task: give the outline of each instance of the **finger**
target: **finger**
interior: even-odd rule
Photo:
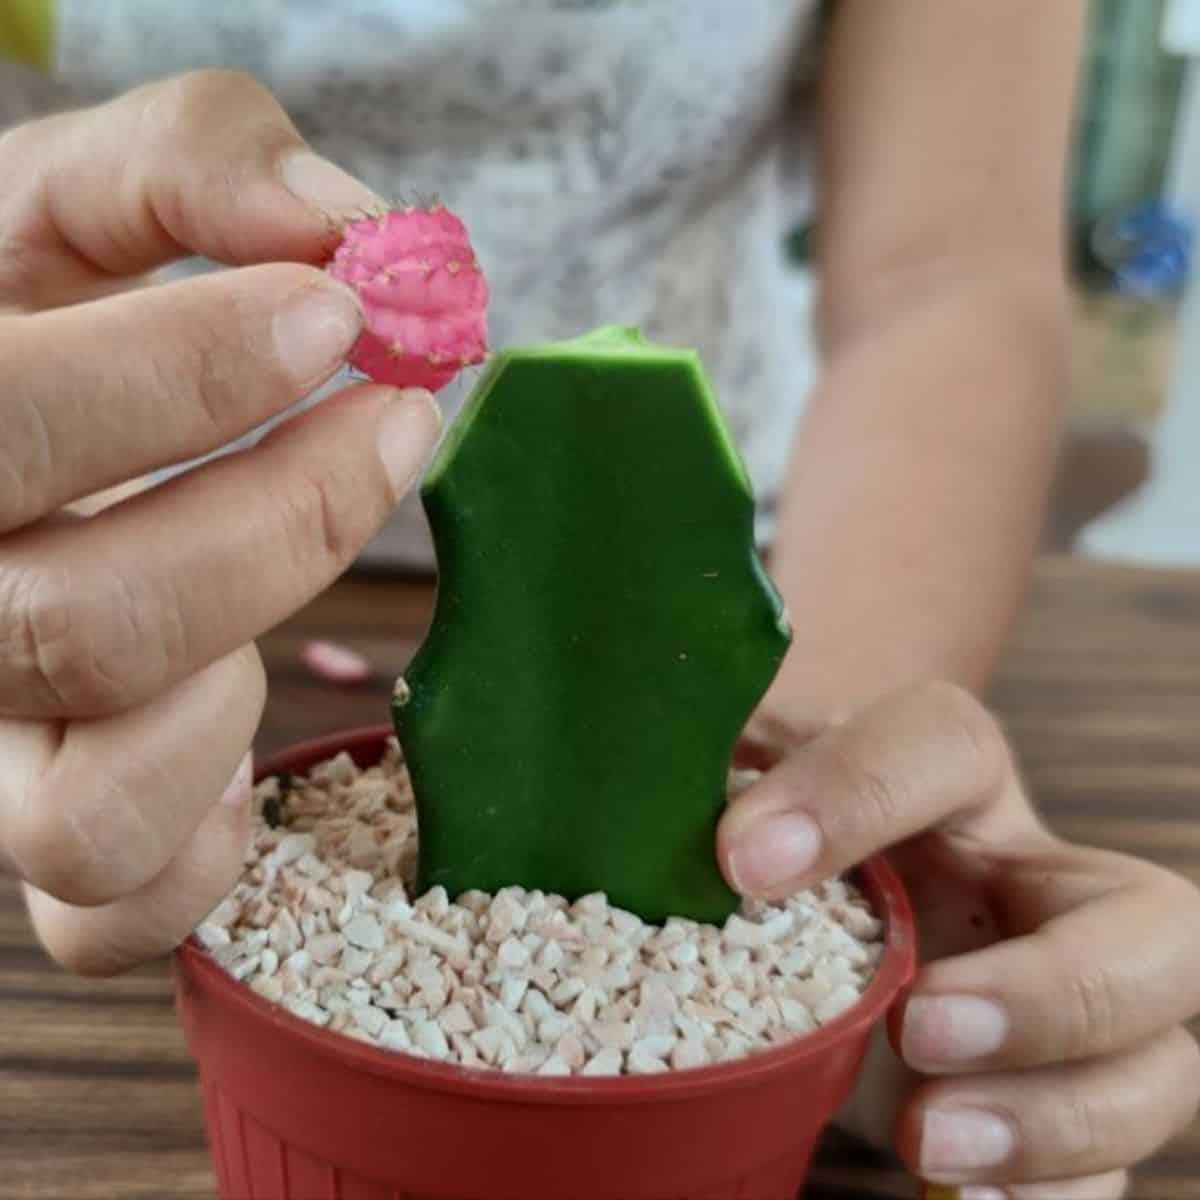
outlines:
[[[228,71],[206,70],[138,88],[101,107],[55,116],[14,129],[0,141],[0,174],[7,182],[0,204],[0,294],[33,309],[92,296],[122,279],[192,252],[229,265],[284,260],[318,262],[328,255],[341,221],[361,210],[382,206],[372,191],[309,151],[276,100],[251,77]]]
[[[1192,1037],[1178,1028],[1134,1050],[1084,1064],[934,1082],[920,1088],[902,1112],[897,1127],[897,1143],[903,1157],[924,1179],[945,1184],[1008,1184],[1078,1178],[1123,1169],[1149,1156],[1193,1121],[1200,1096],[1200,1054]]]
[[[1200,893],[1185,880],[1153,868],[1136,881],[1049,920],[1034,933],[926,966],[904,1011],[900,1048],[905,1061],[924,1074],[1027,1067],[1090,1058],[1135,1046],[1161,1030],[1184,1022],[1200,1009],[1200,964],[1196,932],[1200,927]],[[1031,863],[1030,870],[1056,871],[1056,863]]]
[[[973,1186],[961,1189],[932,1186],[925,1190],[924,1200],[1119,1200],[1127,1194],[1129,1180],[1126,1171],[1117,1171],[1078,1179],[1054,1181],[1045,1183],[1020,1185],[1009,1187]]]
[[[5,433],[0,449],[0,533],[25,525],[71,502],[142,473],[215,450],[287,407],[322,383],[344,359],[361,329],[361,312],[352,292],[314,268],[279,264],[228,272],[34,316],[0,319],[0,403]]]
[[[719,854],[729,883],[740,893],[772,900],[843,871],[882,849],[935,826],[999,844],[1041,831],[1025,803],[1005,803],[1021,793],[1007,745],[993,720],[972,696],[950,685],[930,684],[886,698],[847,723],[834,727],[795,751],[731,804],[722,821],[718,841]]]
[[[84,716],[128,709],[271,627],[303,605],[340,574],[379,527],[419,472],[437,436],[440,417],[429,393],[364,386],[349,390],[282,427],[249,452],[225,457],[70,527],[25,529],[7,539],[0,563],[0,640],[7,666],[0,676],[0,712],[26,717]]]
[[[248,646],[212,664],[140,708],[113,717],[64,725],[60,740],[50,723],[0,722],[0,757],[5,769],[0,781],[0,846],[15,872],[37,889],[72,905],[98,906],[136,892],[160,874],[193,833],[229,784],[256,730],[265,697],[265,679],[255,648]]]
[[[251,830],[251,759],[248,753],[219,802],[212,805],[188,840],[160,874],[133,893],[107,905],[89,908],[73,906],[27,885],[26,900],[36,932],[49,953],[65,968],[86,976],[111,976],[169,952],[189,935],[192,929],[234,886],[242,870]]]

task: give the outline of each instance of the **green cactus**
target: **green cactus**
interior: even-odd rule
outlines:
[[[435,537],[440,579],[432,628],[397,689],[392,712],[412,777],[421,824],[419,888],[443,884],[451,894],[516,884],[575,897],[595,890],[653,922],[674,914],[719,923],[737,906],[715,863],[714,834],[725,801],[728,764],[741,728],[777,670],[790,639],[782,604],[754,552],[752,491],[695,353],[646,344],[636,330],[608,327],[569,341],[496,353],[430,468],[421,496]]]

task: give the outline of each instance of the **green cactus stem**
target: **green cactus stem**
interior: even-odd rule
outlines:
[[[727,769],[741,728],[778,669],[790,639],[782,604],[754,552],[752,491],[695,352],[646,344],[636,330],[608,326],[575,340],[496,353],[432,464],[422,494],[438,554],[439,588],[429,634],[397,688],[392,712],[412,777],[420,821],[419,888],[443,884],[452,895],[516,884],[576,897],[597,890],[651,922],[672,914],[720,923],[737,905],[715,861],[714,834],[726,797]]]

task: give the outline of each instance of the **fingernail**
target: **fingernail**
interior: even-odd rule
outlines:
[[[991,1187],[967,1187],[963,1188],[938,1184],[925,1184],[922,1193],[922,1200],[1008,1200],[1007,1193]]]
[[[345,358],[361,331],[363,316],[354,294],[349,288],[331,280],[327,283],[307,286],[289,298],[274,317],[273,328],[277,351],[280,361],[299,387],[316,386]]]
[[[441,414],[431,394],[423,389],[406,389],[396,393],[381,415],[377,435],[378,452],[397,499],[407,492],[420,473],[437,439],[441,426]]]
[[[388,206],[380,197],[365,185],[326,159],[308,150],[302,150],[291,153],[282,160],[279,170],[280,177],[285,187],[300,199],[326,215],[343,219],[386,210]]]
[[[245,807],[249,802],[251,793],[253,765],[253,753],[248,751],[241,761],[233,778],[223,794],[220,803],[234,809]]]
[[[905,1008],[901,1047],[904,1059],[917,1070],[964,1064],[993,1054],[1001,1049],[1009,1035],[1010,1023],[1006,1010],[999,1004],[983,997],[964,995],[912,997]]]
[[[954,1176],[1002,1164],[1012,1156],[1016,1143],[1015,1132],[1010,1122],[994,1113],[977,1109],[959,1108],[946,1110],[930,1109],[924,1116],[920,1154],[921,1171],[927,1176],[946,1175]]]
[[[733,848],[729,862],[731,882],[740,894],[751,897],[775,895],[810,871],[816,863],[821,851],[822,840],[819,828],[813,820],[803,813],[787,812],[768,817],[748,832]]]

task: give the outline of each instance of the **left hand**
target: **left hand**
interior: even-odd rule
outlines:
[[[884,1139],[891,1130],[902,1158],[925,1180],[985,1188],[968,1196],[1105,1200],[1125,1194],[1127,1170],[1190,1125],[1200,1101],[1200,1052],[1184,1024],[1200,1010],[1200,892],[1185,880],[1149,862],[1064,843],[1034,813],[998,725],[970,695],[937,683],[892,696],[807,740],[802,740],[729,808],[718,836],[722,867],[738,892],[775,899],[845,870],[884,848],[905,880],[916,910],[924,964],[894,1033],[901,1064],[884,1043],[873,1050],[846,1118],[859,1131]]]

